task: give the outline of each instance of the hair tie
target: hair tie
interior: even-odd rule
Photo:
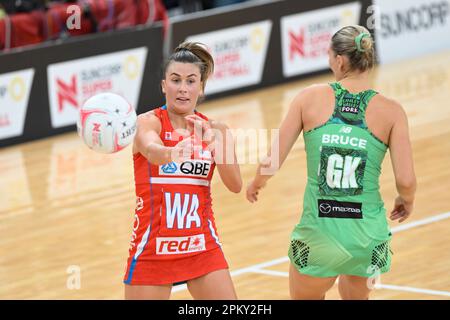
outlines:
[[[366,51],[361,48],[361,42],[364,37],[370,37],[370,34],[365,32],[363,32],[359,34],[355,39],[356,46],[358,51],[360,52],[364,52]]]

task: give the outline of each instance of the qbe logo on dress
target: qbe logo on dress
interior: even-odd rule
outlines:
[[[180,163],[182,164],[173,162],[159,166],[159,175],[164,176],[173,176],[171,175],[205,178],[207,177],[210,171],[211,167],[211,161],[199,160],[192,160],[188,161]]]
[[[161,166],[160,167],[160,173],[161,175],[161,171],[165,174],[172,174],[176,172],[178,167],[177,166],[174,162],[170,162],[170,163],[165,164]]]
[[[156,237],[156,254],[182,254],[195,252],[202,251],[206,250],[204,234],[193,235],[195,236],[181,237]]]

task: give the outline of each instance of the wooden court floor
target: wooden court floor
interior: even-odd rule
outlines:
[[[0,149],[0,299],[123,299],[122,279],[130,240],[135,205],[131,147],[113,155],[96,154],[85,147],[74,132],[34,142]],[[381,277],[381,281],[372,295],[372,299],[450,299],[450,51],[379,67],[373,73],[374,88],[402,103],[409,117],[418,185],[415,213],[402,224],[390,222],[394,235],[392,245],[394,253],[391,271]],[[212,183],[213,202],[217,225],[239,298],[244,299],[289,299],[287,250],[290,232],[300,218],[303,194],[306,180],[306,162],[302,137],[300,137],[282,168],[260,195],[260,199],[255,205],[246,202],[244,191],[237,195],[226,191],[216,175]],[[204,103],[199,109],[211,118],[221,119],[234,129],[266,129],[270,139],[270,129],[277,128],[295,94],[302,88],[313,83],[333,81],[331,74],[317,77]],[[256,154],[265,152],[262,137],[257,144],[241,143],[238,153],[245,185],[255,172]],[[380,183],[387,210],[391,209],[396,193],[390,160],[387,154]],[[191,299],[184,286],[175,288],[171,299]],[[332,288],[326,299],[339,299],[337,288]]]

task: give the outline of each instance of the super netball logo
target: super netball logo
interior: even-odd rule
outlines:
[[[273,175],[279,168],[279,129],[273,129],[269,131],[266,129],[230,129],[222,130],[208,127],[196,122],[193,129],[194,135],[191,135],[191,131],[183,129],[178,129],[172,132],[172,141],[179,141],[177,145],[172,148],[171,153],[171,160],[177,164],[176,172],[194,174],[199,174],[198,170],[204,169],[201,174],[204,176],[206,171],[209,171],[209,160],[211,156],[216,164],[261,164],[261,175]],[[166,165],[160,167],[160,174],[171,174],[169,167]],[[195,161],[205,162],[205,165],[200,168],[199,164]],[[178,166],[178,164],[190,163],[182,168]]]

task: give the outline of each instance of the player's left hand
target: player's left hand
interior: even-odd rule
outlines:
[[[185,117],[186,120],[188,124],[188,127],[189,131],[193,132],[196,137],[199,138],[208,145],[212,144],[215,140],[215,136],[214,131],[211,127],[210,123],[206,120],[195,114],[191,115],[189,115]]]
[[[258,185],[256,184],[254,179],[247,185],[246,196],[247,200],[252,203],[256,202],[258,199],[259,191],[263,188],[265,187],[265,183],[262,185]]]

